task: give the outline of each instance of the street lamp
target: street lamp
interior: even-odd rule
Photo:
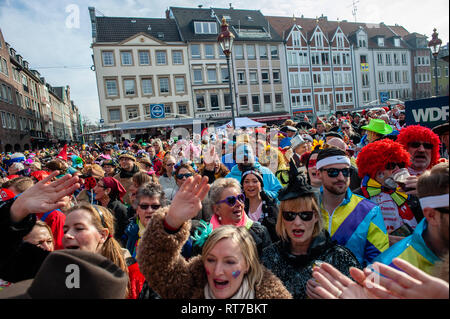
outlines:
[[[429,41],[428,46],[431,50],[434,58],[435,70],[434,72],[435,76],[436,96],[440,95],[439,94],[438,82],[437,61],[438,56],[442,42],[438,37],[437,29],[435,27],[433,30],[432,39]]]
[[[230,60],[231,52],[234,39],[234,35],[229,31],[228,25],[225,18],[222,18],[221,32],[217,39],[222,50],[226,57],[228,69],[229,77],[229,85],[231,105],[232,117],[233,129],[236,129],[235,121],[234,104],[233,99],[231,79]]]

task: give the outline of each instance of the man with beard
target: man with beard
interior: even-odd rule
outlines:
[[[319,152],[316,165],[318,172],[318,176],[322,182],[320,207],[324,225],[328,231],[332,239],[341,245],[345,246],[352,251],[362,266],[364,266],[372,262],[374,258],[389,248],[389,241],[383,217],[379,206],[364,197],[353,194],[349,188],[350,180],[350,160],[343,150],[332,147]]]
[[[439,153],[440,143],[439,137],[430,129],[426,127],[418,125],[412,125],[402,129],[399,134],[397,140],[407,150],[410,155],[411,165],[408,169],[411,176],[420,176],[425,170],[430,169],[437,163],[440,157]]]
[[[241,144],[236,147],[236,160],[237,164],[233,167],[228,175],[226,175],[226,178],[234,178],[240,182],[241,182],[242,172],[252,169],[257,170],[262,174],[263,178],[263,188],[265,192],[269,195],[274,198],[278,198],[278,192],[282,187],[279,181],[269,168],[262,165],[256,161],[253,151],[249,144]]]
[[[397,258],[405,260],[414,266],[431,275],[435,264],[448,253],[449,245],[449,162],[438,164],[428,171],[421,175],[418,181],[418,192],[420,203],[425,218],[418,224],[413,234],[399,242],[380,255],[374,260],[388,265],[393,266],[392,259]]]
[[[129,152],[120,155],[119,158],[120,172],[113,177],[116,179],[123,185],[127,192],[123,199],[124,204],[130,205],[132,203],[130,202],[129,189],[132,184],[132,178],[135,173],[139,172],[139,168],[136,164],[136,159],[133,153]]]

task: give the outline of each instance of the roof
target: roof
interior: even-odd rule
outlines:
[[[235,36],[235,41],[257,41],[282,42],[282,38],[270,25],[264,16],[260,11],[256,10],[225,9],[217,8],[193,8],[169,7],[178,25],[183,41],[189,42],[200,41],[217,41],[217,37],[220,32],[220,24],[223,17],[226,16],[231,17],[227,21],[230,26],[230,30]],[[194,29],[194,21],[213,21],[217,22],[218,34],[195,34]],[[266,32],[270,31],[270,37],[262,37],[257,35],[241,36],[236,31],[244,28],[265,30]]]
[[[157,39],[167,42],[177,42],[181,41],[175,21],[171,19],[153,18],[143,18],[121,17],[96,17],[97,31],[96,42],[119,42],[127,39],[139,33],[145,33]],[[159,38],[157,34],[162,32],[164,34],[164,38]]]
[[[391,30],[401,37],[404,37],[410,34],[403,26],[396,25],[394,26],[390,26],[388,27],[392,29]]]

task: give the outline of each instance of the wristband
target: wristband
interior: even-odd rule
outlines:
[[[171,233],[179,232],[177,231],[182,227],[178,228],[175,228],[171,226],[167,223],[165,218],[164,217],[163,224],[163,225],[165,229],[166,230]]]

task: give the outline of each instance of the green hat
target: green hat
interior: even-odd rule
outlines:
[[[371,119],[369,125],[363,126],[360,128],[362,129],[378,133],[378,134],[385,135],[392,133],[393,129],[392,127],[383,120],[379,119]]]

